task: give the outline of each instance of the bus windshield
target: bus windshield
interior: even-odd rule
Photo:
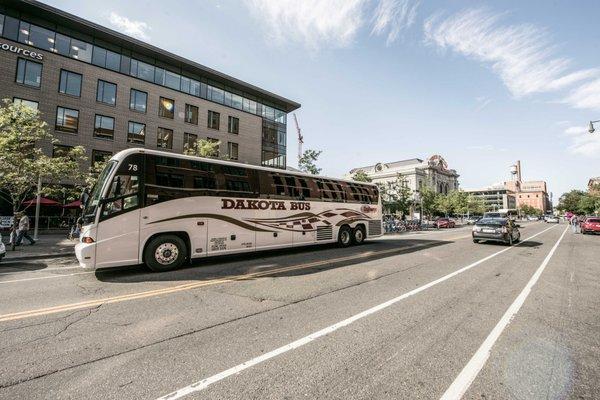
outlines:
[[[86,202],[83,215],[83,223],[86,224],[92,223],[95,219],[96,214],[102,191],[108,178],[118,162],[114,161],[109,161],[105,167],[100,174],[96,183],[93,187],[87,202]]]

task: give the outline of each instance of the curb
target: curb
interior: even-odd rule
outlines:
[[[66,256],[75,256],[75,252],[67,252],[63,253],[51,253],[34,255],[10,257],[6,256],[2,259],[1,263],[5,263],[15,261],[30,260],[37,259],[52,258],[56,258]]]

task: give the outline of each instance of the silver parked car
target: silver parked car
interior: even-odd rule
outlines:
[[[472,232],[473,242],[478,243],[481,241],[493,241],[502,242],[511,245],[520,241],[520,236],[519,225],[507,218],[481,218],[473,227]]]

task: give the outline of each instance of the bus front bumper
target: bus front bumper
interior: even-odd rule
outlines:
[[[75,254],[80,266],[84,268],[95,268],[95,257],[96,243],[86,243],[80,242],[75,245]]]

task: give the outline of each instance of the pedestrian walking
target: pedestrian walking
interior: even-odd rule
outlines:
[[[571,224],[573,233],[579,233],[579,220],[577,216],[575,214],[571,219]]]
[[[30,245],[34,245],[36,243],[34,239],[28,234],[29,226],[29,218],[26,214],[22,213],[19,222],[18,229],[18,233],[15,245],[20,246],[24,237],[30,242]]]
[[[14,250],[14,245],[15,245],[18,233],[18,223],[19,225],[18,213],[15,213],[13,217],[12,223],[11,225],[8,244],[10,245],[12,250]]]

